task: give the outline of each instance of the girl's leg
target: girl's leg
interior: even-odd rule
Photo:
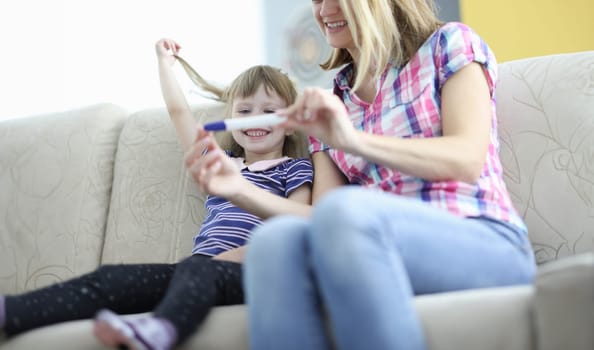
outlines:
[[[170,349],[177,343],[181,343],[192,333],[208,314],[213,307],[219,305],[243,304],[243,295],[241,271],[241,264],[217,260],[202,255],[194,255],[184,260],[178,264],[172,277],[167,291],[151,316],[129,320],[125,320],[116,314],[103,309],[98,315],[95,326],[95,334],[103,344],[110,346],[125,345],[132,349]]]
[[[238,263],[216,260],[206,256],[194,255],[179,263],[173,276],[166,294],[155,310],[153,316],[169,320],[175,327],[178,334],[178,342],[184,341],[202,322],[214,306],[225,305],[244,304],[244,296],[242,282],[242,265]]]
[[[246,254],[244,283],[248,308],[248,320],[250,348],[261,350],[292,349],[299,350],[303,349],[316,350],[329,348],[329,341],[326,335],[317,289],[311,273],[309,260],[310,256],[308,237],[309,224],[305,219],[289,217],[272,218],[254,231]]]
[[[319,202],[312,217],[311,248],[311,259],[324,303],[328,309],[339,349],[425,349],[424,340],[419,319],[412,302],[415,294],[442,292],[463,289],[530,283],[535,271],[533,256],[527,239],[522,233],[518,234],[506,227],[475,219],[463,219],[418,202],[358,188],[348,188],[333,192]]]
[[[146,265],[105,265],[92,272],[73,279],[19,295],[5,296],[6,317],[4,330],[7,335],[12,335],[35,328],[60,322],[88,318],[92,318],[98,310],[106,307],[121,313],[135,313],[149,311],[160,301],[164,294],[176,265],[160,264],[148,264]]]
[[[5,297],[2,295],[0,295],[0,332],[4,327],[6,314],[5,313]]]

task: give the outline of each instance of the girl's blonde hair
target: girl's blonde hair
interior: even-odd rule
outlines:
[[[367,74],[371,74],[373,78],[378,79],[389,62],[398,66],[406,64],[423,43],[442,23],[436,16],[435,5],[432,0],[339,0],[341,7],[349,26],[356,47],[360,55],[353,87],[354,91],[358,88]],[[326,71],[354,61],[349,52],[343,48],[336,48],[329,59],[320,65]]]
[[[178,56],[176,56],[178,60],[190,78],[199,88],[208,93],[208,97],[214,100],[224,103],[226,107],[225,112],[226,117],[231,116],[231,111],[234,99],[239,98],[245,98],[254,95],[260,86],[264,87],[267,93],[273,92],[286,102],[287,106],[293,104],[297,97],[297,91],[294,82],[290,79],[288,75],[277,68],[266,65],[258,65],[249,68],[237,76],[228,87],[222,88],[211,83],[200,76],[185,60]],[[286,137],[283,148],[283,154],[292,157],[296,157],[300,154],[297,149],[302,143],[303,135],[296,135],[295,133]],[[234,141],[230,133],[224,133],[219,140],[223,143],[231,145],[230,150],[234,156],[246,156],[242,147]]]

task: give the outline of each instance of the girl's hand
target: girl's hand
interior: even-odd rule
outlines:
[[[217,143],[212,134],[200,129],[197,136],[196,140],[185,156],[185,163],[189,171],[201,190],[206,193],[222,197],[231,200],[231,198],[239,193],[241,189],[245,187],[245,180],[235,162],[229,157],[225,153]],[[205,149],[207,154],[203,154]]]
[[[294,128],[302,131],[309,135],[313,136],[333,148],[348,151],[349,147],[352,147],[357,138],[357,134],[348,116],[345,106],[339,98],[330,92],[319,88],[306,88],[294,104],[282,110],[279,110],[275,113],[288,117],[288,121],[284,125],[289,128]]]
[[[173,55],[178,53],[181,47],[178,43],[171,39],[163,38],[158,41],[155,45],[156,52],[158,60],[169,65],[173,65],[176,59]]]

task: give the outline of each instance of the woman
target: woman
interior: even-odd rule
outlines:
[[[530,283],[536,269],[525,225],[513,206],[503,180],[498,148],[494,92],[497,75],[495,58],[485,42],[466,25],[459,23],[440,23],[435,16],[432,2],[423,0],[312,0],[313,14],[334,53],[321,67],[327,69],[342,67],[334,79],[334,94],[315,88],[306,89],[294,104],[278,113],[289,118],[286,126],[308,132],[315,171],[313,193],[314,207],[311,218],[279,217],[270,220],[254,232],[246,259],[244,280],[249,313],[251,349],[327,349],[331,342],[324,327],[328,325],[339,349],[425,349],[425,342],[419,318],[413,304],[414,295],[466,289]],[[360,185],[335,189],[346,184]]]

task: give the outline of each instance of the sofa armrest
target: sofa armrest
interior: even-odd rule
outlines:
[[[0,122],[0,294],[22,292],[65,280],[92,270],[98,266],[103,243],[109,203],[111,196],[114,162],[119,135],[129,112],[114,104],[102,103],[70,110],[5,121]]]
[[[590,350],[594,348],[594,253],[585,253],[543,265],[540,269],[536,281],[535,306],[535,312],[539,349],[544,350],[570,349],[575,350]]]

